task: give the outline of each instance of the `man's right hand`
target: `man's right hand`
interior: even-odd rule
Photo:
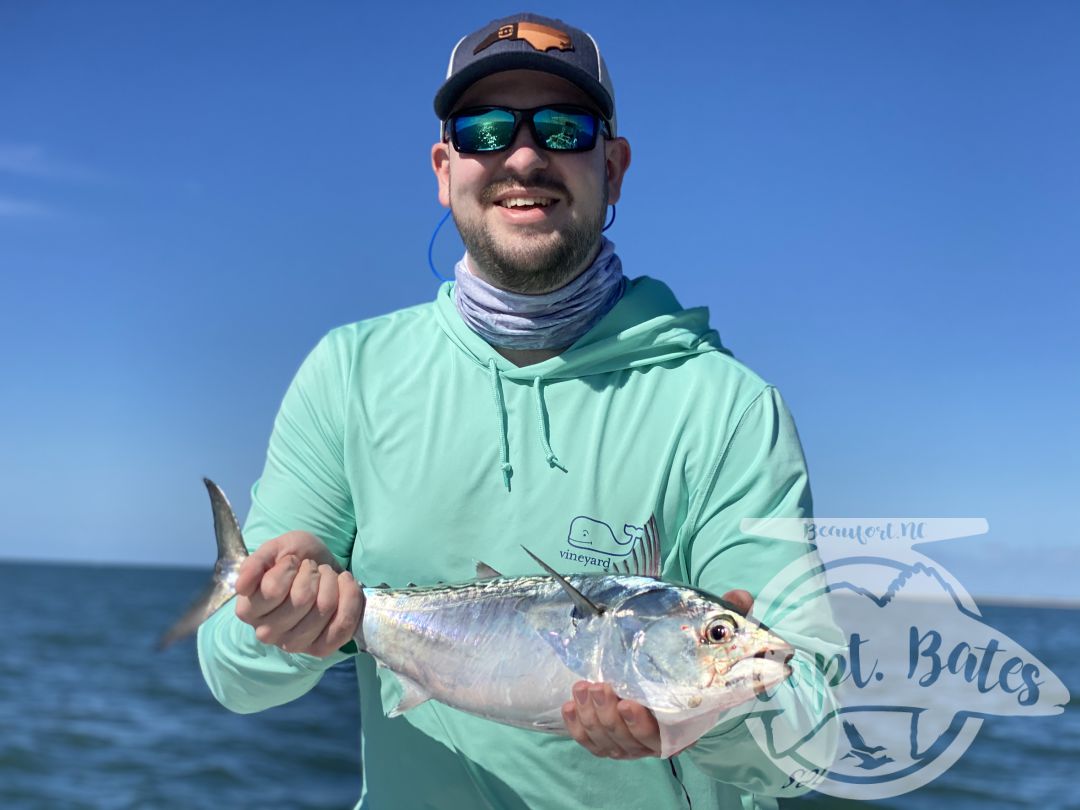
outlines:
[[[277,646],[290,653],[304,653],[320,657],[328,657],[353,638],[362,619],[364,600],[363,593],[351,573],[343,571],[323,542],[309,532],[291,531],[267,541],[248,557],[240,567],[236,584],[237,597],[236,614],[241,620],[253,626],[259,641]]]

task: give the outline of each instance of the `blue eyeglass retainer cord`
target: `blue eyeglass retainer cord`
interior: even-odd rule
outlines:
[[[436,226],[432,234],[428,247],[427,256],[429,267],[433,275],[441,282],[451,281],[439,273],[434,264],[433,259],[433,248],[438,233],[447,220],[452,212],[448,209]],[[616,213],[616,206],[612,205],[612,213],[611,218],[601,231],[605,232],[614,224]]]
[[[433,248],[437,234],[451,214],[449,208],[436,226],[429,242],[428,250],[427,254],[429,267],[433,275],[441,282],[450,281],[439,273],[434,264],[433,259]]]

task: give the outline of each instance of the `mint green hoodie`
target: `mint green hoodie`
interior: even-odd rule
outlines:
[[[399,586],[471,579],[478,559],[509,575],[540,572],[520,546],[524,545],[562,572],[603,572],[625,547],[626,535],[655,515],[661,537],[664,579],[686,582],[716,594],[740,587],[755,594],[783,567],[814,552],[808,545],[748,536],[739,529],[742,518],[810,516],[811,500],[805,463],[793,422],[777,391],[731,357],[709,325],[706,308],[683,310],[666,286],[647,277],[631,281],[621,302],[584,337],[557,358],[520,368],[506,361],[461,321],[452,302],[452,282],[441,286],[435,302],[335,329],[308,356],[286,394],[273,428],[264,474],[252,489],[252,507],[243,530],[250,549],[290,529],[314,532],[362,582]],[[385,717],[401,695],[396,677],[361,653],[356,658],[362,718],[364,786],[359,808],[686,808],[686,799],[665,760],[600,760],[569,739],[498,725],[430,701],[393,720]],[[235,712],[254,712],[287,702],[311,689],[328,667],[349,657],[345,651],[323,660],[267,647],[226,607],[200,628],[198,646],[202,671],[215,697]],[[771,806],[767,797],[801,792],[758,746],[743,719],[723,723],[675,759],[695,808]],[[797,736],[810,730],[834,705],[820,675],[801,651],[801,675],[780,685],[778,695]],[[828,616],[806,615],[772,628],[788,639],[836,639]]]

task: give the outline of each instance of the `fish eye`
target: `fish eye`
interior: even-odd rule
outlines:
[[[709,643],[719,644],[729,642],[734,636],[736,629],[736,625],[733,619],[727,616],[718,616],[709,622],[706,626],[704,636],[704,640]]]

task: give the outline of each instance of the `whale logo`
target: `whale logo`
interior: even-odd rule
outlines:
[[[644,533],[644,526],[624,524],[621,537],[617,537],[609,524],[588,516],[577,516],[572,520],[567,538],[569,544],[573,547],[611,556],[621,557],[630,554],[636,542],[642,540]]]

